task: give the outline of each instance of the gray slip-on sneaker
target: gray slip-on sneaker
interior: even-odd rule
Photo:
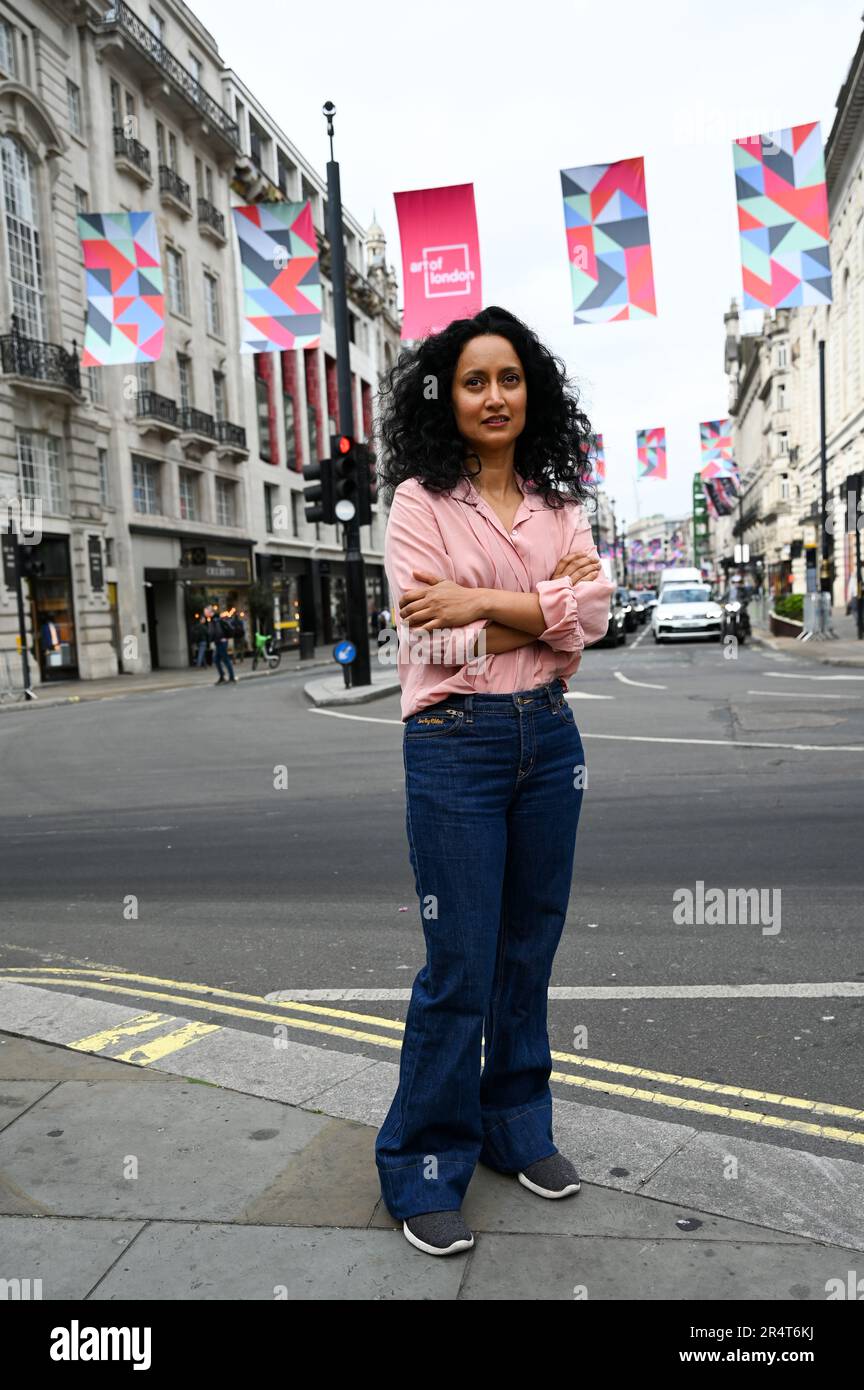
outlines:
[[[459,1210],[446,1210],[413,1215],[403,1221],[403,1232],[407,1240],[420,1250],[433,1255],[450,1255],[474,1246],[474,1236],[464,1221]]]
[[[560,1153],[556,1153],[527,1166],[525,1170],[518,1173],[518,1181],[535,1193],[547,1198],[560,1198],[579,1192],[581,1183],[578,1173],[572,1163]]]

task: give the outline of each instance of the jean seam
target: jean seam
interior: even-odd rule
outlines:
[[[525,1110],[507,1118],[485,1127],[485,1133],[488,1135],[498,1128],[508,1125],[521,1118],[538,1110],[547,1108],[549,1102],[542,1102]]]

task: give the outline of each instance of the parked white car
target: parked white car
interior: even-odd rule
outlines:
[[[654,641],[658,643],[680,637],[696,637],[719,641],[722,635],[723,623],[723,607],[712,598],[710,586],[704,584],[676,585],[664,585],[652,614],[651,621]]]

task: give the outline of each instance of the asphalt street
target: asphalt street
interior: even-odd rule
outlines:
[[[643,628],[623,648],[588,651],[570,692],[589,767],[568,920],[553,972],[549,1019],[559,1096],[661,1119],[677,1119],[674,1096],[694,1102],[687,1123],[864,1163],[864,1144],[802,1133],[783,1122],[813,1119],[811,1102],[830,1107],[815,1122],[851,1130],[842,1107],[860,1108],[864,958],[862,947],[862,773],[864,769],[864,672],[823,667],[750,646],[729,661],[716,644],[681,643],[658,648]],[[0,973],[25,969],[45,987],[164,1009],[166,995],[183,1001],[177,1013],[244,1029],[273,1027],[244,1014],[239,997],[322,990],[332,1014],[318,1013],[315,1033],[297,1026],[293,1039],[339,1050],[350,1017],[403,1021],[412,980],[423,959],[423,941],[405,834],[401,722],[397,694],[352,708],[314,711],[294,674],[230,687],[180,690],[4,714],[0,724],[3,916]],[[674,891],[704,887],[781,890],[781,931],[765,935],[758,924],[678,925],[673,921]],[[760,1126],[716,1112],[721,1105],[761,1114],[760,1091],[788,1100],[777,1125]],[[615,1065],[608,1079],[583,1084],[582,1057]],[[352,1037],[350,1050],[377,1055],[375,1042]],[[195,997],[193,983],[225,994]],[[229,1013],[210,1012],[207,1001],[218,997]],[[118,976],[82,974],[109,966]]]

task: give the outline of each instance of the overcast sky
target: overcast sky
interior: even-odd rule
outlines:
[[[526,320],[564,361],[582,388],[584,406],[606,445],[608,488],[619,518],[689,512],[693,472],[699,465],[699,422],[727,415],[723,315],[733,295],[741,302],[741,278],[731,140],[819,119],[824,142],[860,34],[861,1],[725,0],[723,4],[633,0],[530,0],[493,3],[331,0],[325,4],[276,5],[270,0],[192,0],[192,7],[216,38],[224,59],[254,91],[305,157],[324,175],[329,150],[321,104],[336,102],[336,149],[345,207],[366,227],[375,213],[386,234],[388,259],[404,284],[393,192],[469,182],[474,184],[482,262],[483,303],[499,303]],[[559,169],[644,155],[658,316],[650,321],[573,325]],[[669,479],[636,481],[636,429],[659,426],[667,429]],[[758,329],[762,313],[753,310],[743,319],[746,332]]]

